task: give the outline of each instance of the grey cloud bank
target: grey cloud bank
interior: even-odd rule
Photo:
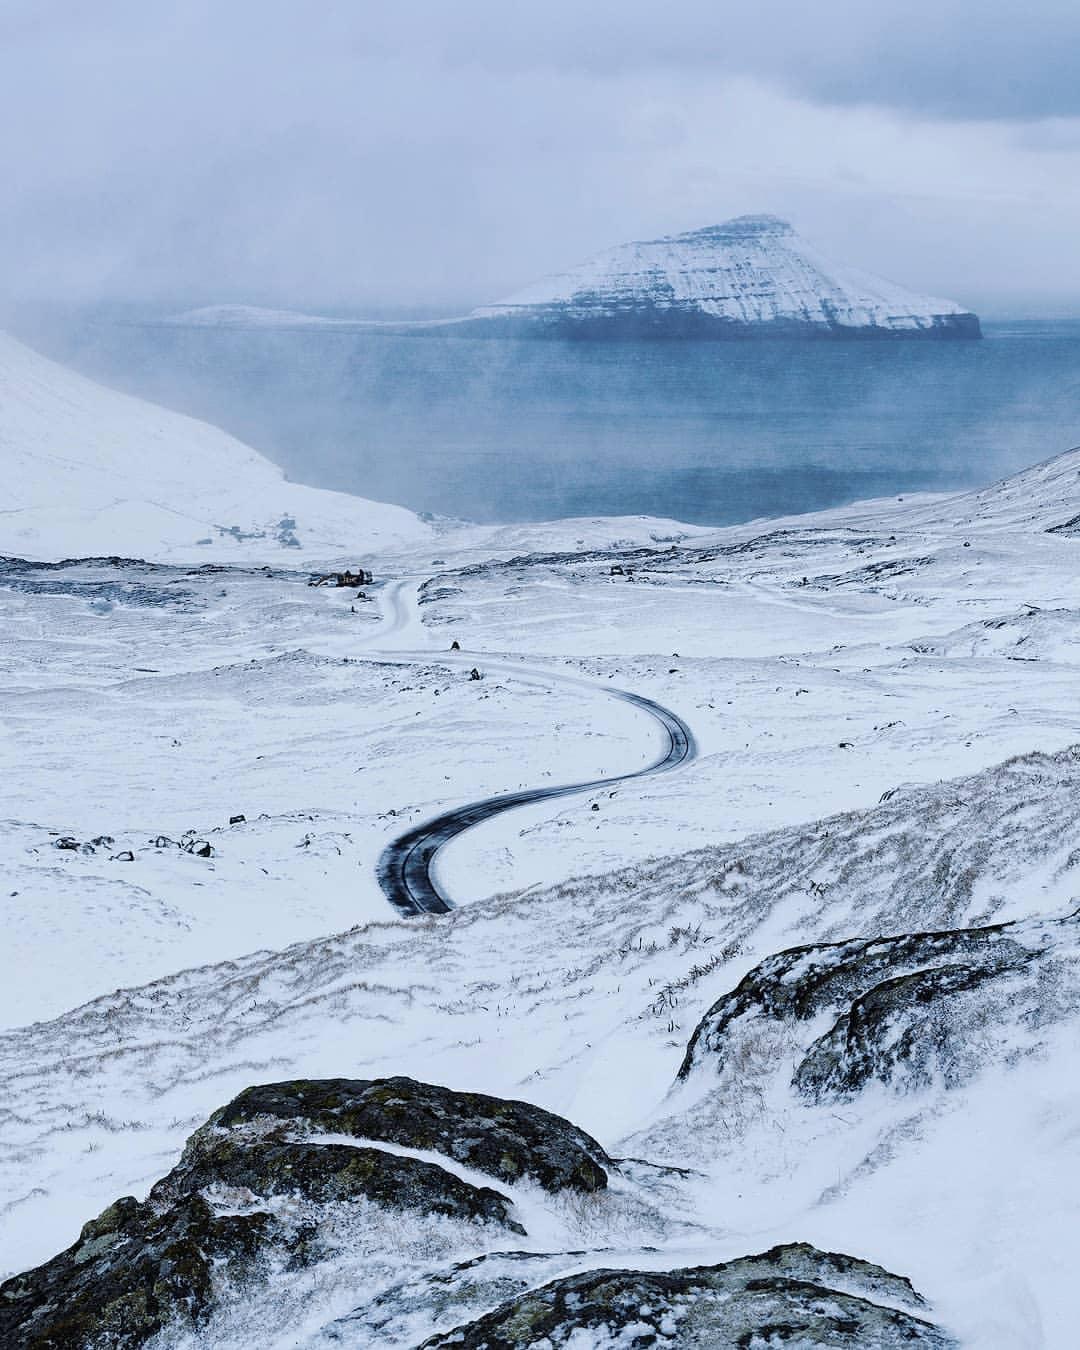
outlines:
[[[0,287],[14,299],[187,299],[446,309],[483,302],[621,240],[692,228],[752,210],[783,214],[832,255],[985,310],[1080,310],[1074,239],[1080,222],[1080,92],[1070,60],[1080,38],[1080,10],[1052,0],[1030,6],[909,3],[729,6],[695,2],[498,5],[476,0],[452,7],[420,1],[390,6],[189,1],[168,11],[118,0],[90,7],[13,2],[0,19],[0,112],[9,131],[0,148],[6,202],[0,226]]]

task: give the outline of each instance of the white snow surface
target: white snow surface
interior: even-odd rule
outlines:
[[[391,543],[424,539],[431,531],[413,513],[397,507],[287,482],[279,469],[257,452],[215,427],[108,389],[45,358],[6,335],[0,334],[0,459],[5,485],[0,511],[0,554],[46,559],[96,555],[122,555],[164,560],[276,562],[347,557],[354,562]]]
[[[234,303],[209,305],[171,315],[155,321],[160,325],[182,327],[236,329],[244,330],[259,329],[325,328],[402,332],[434,329],[460,321],[455,319],[395,320],[368,319],[361,317],[336,317]]]
[[[588,1130],[612,1153],[694,1168],[685,1178],[630,1169],[593,1210],[562,1209],[518,1188],[537,1283],[591,1265],[666,1268],[726,1260],[791,1240],[845,1252],[909,1277],[962,1344],[994,1350],[1053,1350],[1073,1344],[1080,1037],[1076,1000],[1049,985],[1037,1017],[995,1024],[970,1047],[971,1077],[904,1090],[878,1082],[848,1102],[809,1103],[791,1087],[791,1029],[745,1039],[735,1082],[674,1084],[697,1021],[760,960],[796,944],[1062,917],[1080,904],[1080,566],[1080,450],[972,494],[882,502],[711,532],[637,518],[509,527],[388,530],[369,604],[347,590],[309,589],[307,570],[258,571],[222,537],[192,555],[228,571],[195,570],[155,516],[139,515],[144,566],[84,562],[53,570],[0,564],[0,848],[5,941],[0,957],[0,1275],[49,1258],[119,1194],[144,1195],[207,1115],[249,1084],[295,1077],[403,1075],[537,1102]],[[12,449],[29,482],[13,514],[38,511],[52,556],[129,551],[64,531],[78,494],[49,511],[48,482],[62,494],[61,449],[89,490],[123,469],[155,424],[164,441],[263,475],[264,461],[220,433],[87,385],[5,342],[23,440]],[[469,1228],[360,1215],[357,1242],[336,1269],[290,1275],[258,1300],[260,1346],[368,1345],[372,1298],[400,1311],[376,1343],[407,1348],[440,1328],[424,1310],[424,1280],[492,1246]],[[629,688],[669,705],[691,724],[700,755],[682,771],[506,813],[458,837],[439,859],[438,877],[459,906],[450,917],[403,921],[382,900],[372,870],[384,842],[412,823],[487,793],[626,772],[656,755],[653,722],[604,691]],[[193,1347],[246,1347],[251,1328],[236,1304]],[[153,500],[171,501],[184,476],[162,461]],[[354,502],[357,522],[399,512]],[[279,564],[297,551],[262,541]],[[177,845],[205,839],[209,858]]]
[[[165,324],[186,327],[217,327],[234,328],[334,326],[334,319],[298,311],[285,310],[240,304],[215,304],[184,311],[160,321]]]
[[[617,246],[562,274],[543,279],[497,303],[473,311],[476,318],[511,318],[560,306],[572,314],[615,313],[644,305],[665,309],[690,309],[715,318],[757,324],[786,319],[823,327],[837,324],[850,328],[881,327],[902,331],[931,327],[935,318],[965,313],[954,301],[918,295],[886,279],[833,263],[797,235],[789,224],[770,215],[746,216],[684,234]]]

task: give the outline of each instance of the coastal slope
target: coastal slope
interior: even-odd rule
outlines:
[[[100,386],[0,333],[0,460],[7,488],[0,518],[0,553],[44,560],[75,556],[122,554],[161,561],[267,561],[361,556],[387,544],[425,538],[429,529],[412,513],[399,507],[287,482],[281,470],[254,450],[216,427]]]

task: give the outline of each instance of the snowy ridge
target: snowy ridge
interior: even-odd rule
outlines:
[[[993,531],[1038,530],[1065,536],[1080,533],[1080,448],[1074,447],[986,487],[940,499],[926,507],[911,509],[907,514],[908,523],[924,528],[936,527],[975,529]]]
[[[306,329],[313,328],[355,331],[379,331],[389,334],[423,332],[440,329],[460,323],[461,319],[388,320],[357,317],[335,317],[240,304],[218,304],[196,308],[156,320],[152,326],[245,330],[276,329]]]
[[[0,333],[0,462],[6,487],[0,518],[0,553],[41,559],[106,554],[193,561],[232,559],[259,561],[360,555],[387,542],[423,538],[429,531],[410,511],[343,494],[287,483],[281,471],[257,452],[215,427],[105,388],[45,358]]]
[[[333,326],[337,321],[331,318],[294,311],[239,304],[219,304],[201,307],[180,313],[159,322],[170,326],[239,328]]]
[[[600,335],[739,336],[754,332],[794,335],[864,334],[868,336],[913,335],[979,337],[978,319],[953,301],[917,295],[891,282],[857,270],[836,265],[798,237],[790,225],[772,216],[755,214],[677,236],[620,245],[567,272],[542,280],[498,303],[475,310],[472,319],[510,326]]]

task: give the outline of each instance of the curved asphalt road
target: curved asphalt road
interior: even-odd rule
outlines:
[[[666,749],[652,764],[627,773],[570,784],[540,787],[489,797],[452,809],[403,833],[387,845],[376,864],[379,883],[389,902],[404,916],[448,913],[454,908],[452,901],[441,892],[432,874],[432,866],[440,849],[463,831],[507,810],[548,799],[555,799],[668,771],[689,762],[697,752],[691,729],[677,714],[650,699],[628,691],[606,688],[598,690],[640,709],[658,723],[666,736]],[[552,679],[549,671],[521,668],[522,672],[545,681]],[[391,620],[394,632],[401,621],[396,613]],[[400,593],[398,589],[391,598],[396,611]],[[438,659],[432,652],[425,659]]]

